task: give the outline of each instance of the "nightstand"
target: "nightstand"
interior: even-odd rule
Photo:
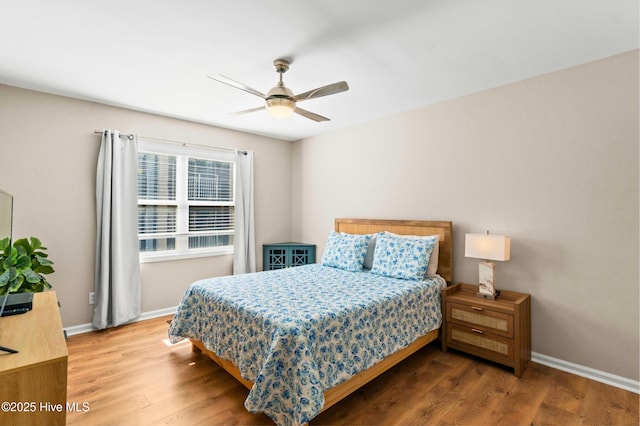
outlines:
[[[315,263],[316,259],[316,246],[311,244],[292,242],[283,242],[263,245],[263,271],[285,268]]]
[[[446,352],[448,348],[457,349],[514,368],[515,376],[520,377],[531,358],[530,295],[526,294],[502,290],[496,300],[484,299],[476,296],[478,286],[466,284],[456,284],[442,291],[443,315],[442,350]]]

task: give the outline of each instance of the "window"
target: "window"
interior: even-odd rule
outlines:
[[[141,141],[138,156],[138,232],[141,260],[158,260],[232,253],[234,236],[235,166],[230,155],[210,151],[168,146]]]

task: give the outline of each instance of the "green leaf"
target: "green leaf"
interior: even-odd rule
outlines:
[[[7,257],[3,263],[3,265],[4,269],[8,269],[14,266],[15,266],[16,262],[17,262],[17,258],[15,258],[9,257],[8,259]]]
[[[19,269],[20,270],[31,268],[32,265],[31,258],[25,255],[23,256],[18,257],[15,267]]]
[[[42,277],[37,273],[30,269],[27,269],[22,272],[27,282],[32,283],[39,283],[42,279]]]
[[[9,238],[8,237],[1,240],[0,241],[0,251],[4,251],[6,248],[10,246],[9,242]]]
[[[27,250],[24,246],[20,245],[16,246],[13,246],[16,248],[14,248],[17,255],[18,256],[29,256],[29,254]]]
[[[24,281],[24,276],[22,275],[18,275],[15,281],[10,284],[9,289],[9,293],[13,293],[17,291],[22,285]]]
[[[30,255],[33,253],[33,249],[29,242],[26,238],[23,238],[16,240],[13,244],[14,247],[19,250],[22,248],[26,253],[26,254]]]
[[[54,270],[51,266],[47,265],[41,265],[33,269],[36,272],[40,274],[50,274],[54,272]]]
[[[42,279],[41,283],[45,286],[43,287],[50,288],[48,289],[52,288],[51,284],[47,281],[45,277],[41,277]]]
[[[10,279],[10,270],[6,270],[5,272],[0,275],[0,287],[4,287],[5,286],[9,283]]]
[[[38,238],[34,237],[30,237],[31,243],[33,250],[34,251],[40,248],[43,248],[41,242]]]
[[[17,270],[15,267],[11,267],[9,270],[10,276],[9,281],[10,279],[10,282],[16,279],[18,276],[19,275]]]
[[[35,259],[37,260],[40,265],[51,265],[55,262],[53,262],[46,257],[46,254],[45,257],[41,256],[36,253],[35,255]]]

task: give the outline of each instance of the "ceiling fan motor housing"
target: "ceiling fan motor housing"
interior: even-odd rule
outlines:
[[[294,95],[292,91],[286,87],[280,82],[277,86],[269,90],[266,97],[267,100],[273,98],[288,98],[295,102],[294,99]]]

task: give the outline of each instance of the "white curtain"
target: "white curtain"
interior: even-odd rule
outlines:
[[[96,268],[95,281],[95,290],[96,296],[92,324],[94,328],[101,329],[126,323],[140,316],[141,296],[139,270],[137,206],[137,165],[138,143],[136,136],[122,135],[117,131],[104,130],[97,166],[96,192],[97,214]]]
[[[233,273],[238,274],[256,272],[255,233],[254,217],[253,170],[253,151],[236,152],[236,192],[235,215],[234,258]]]

